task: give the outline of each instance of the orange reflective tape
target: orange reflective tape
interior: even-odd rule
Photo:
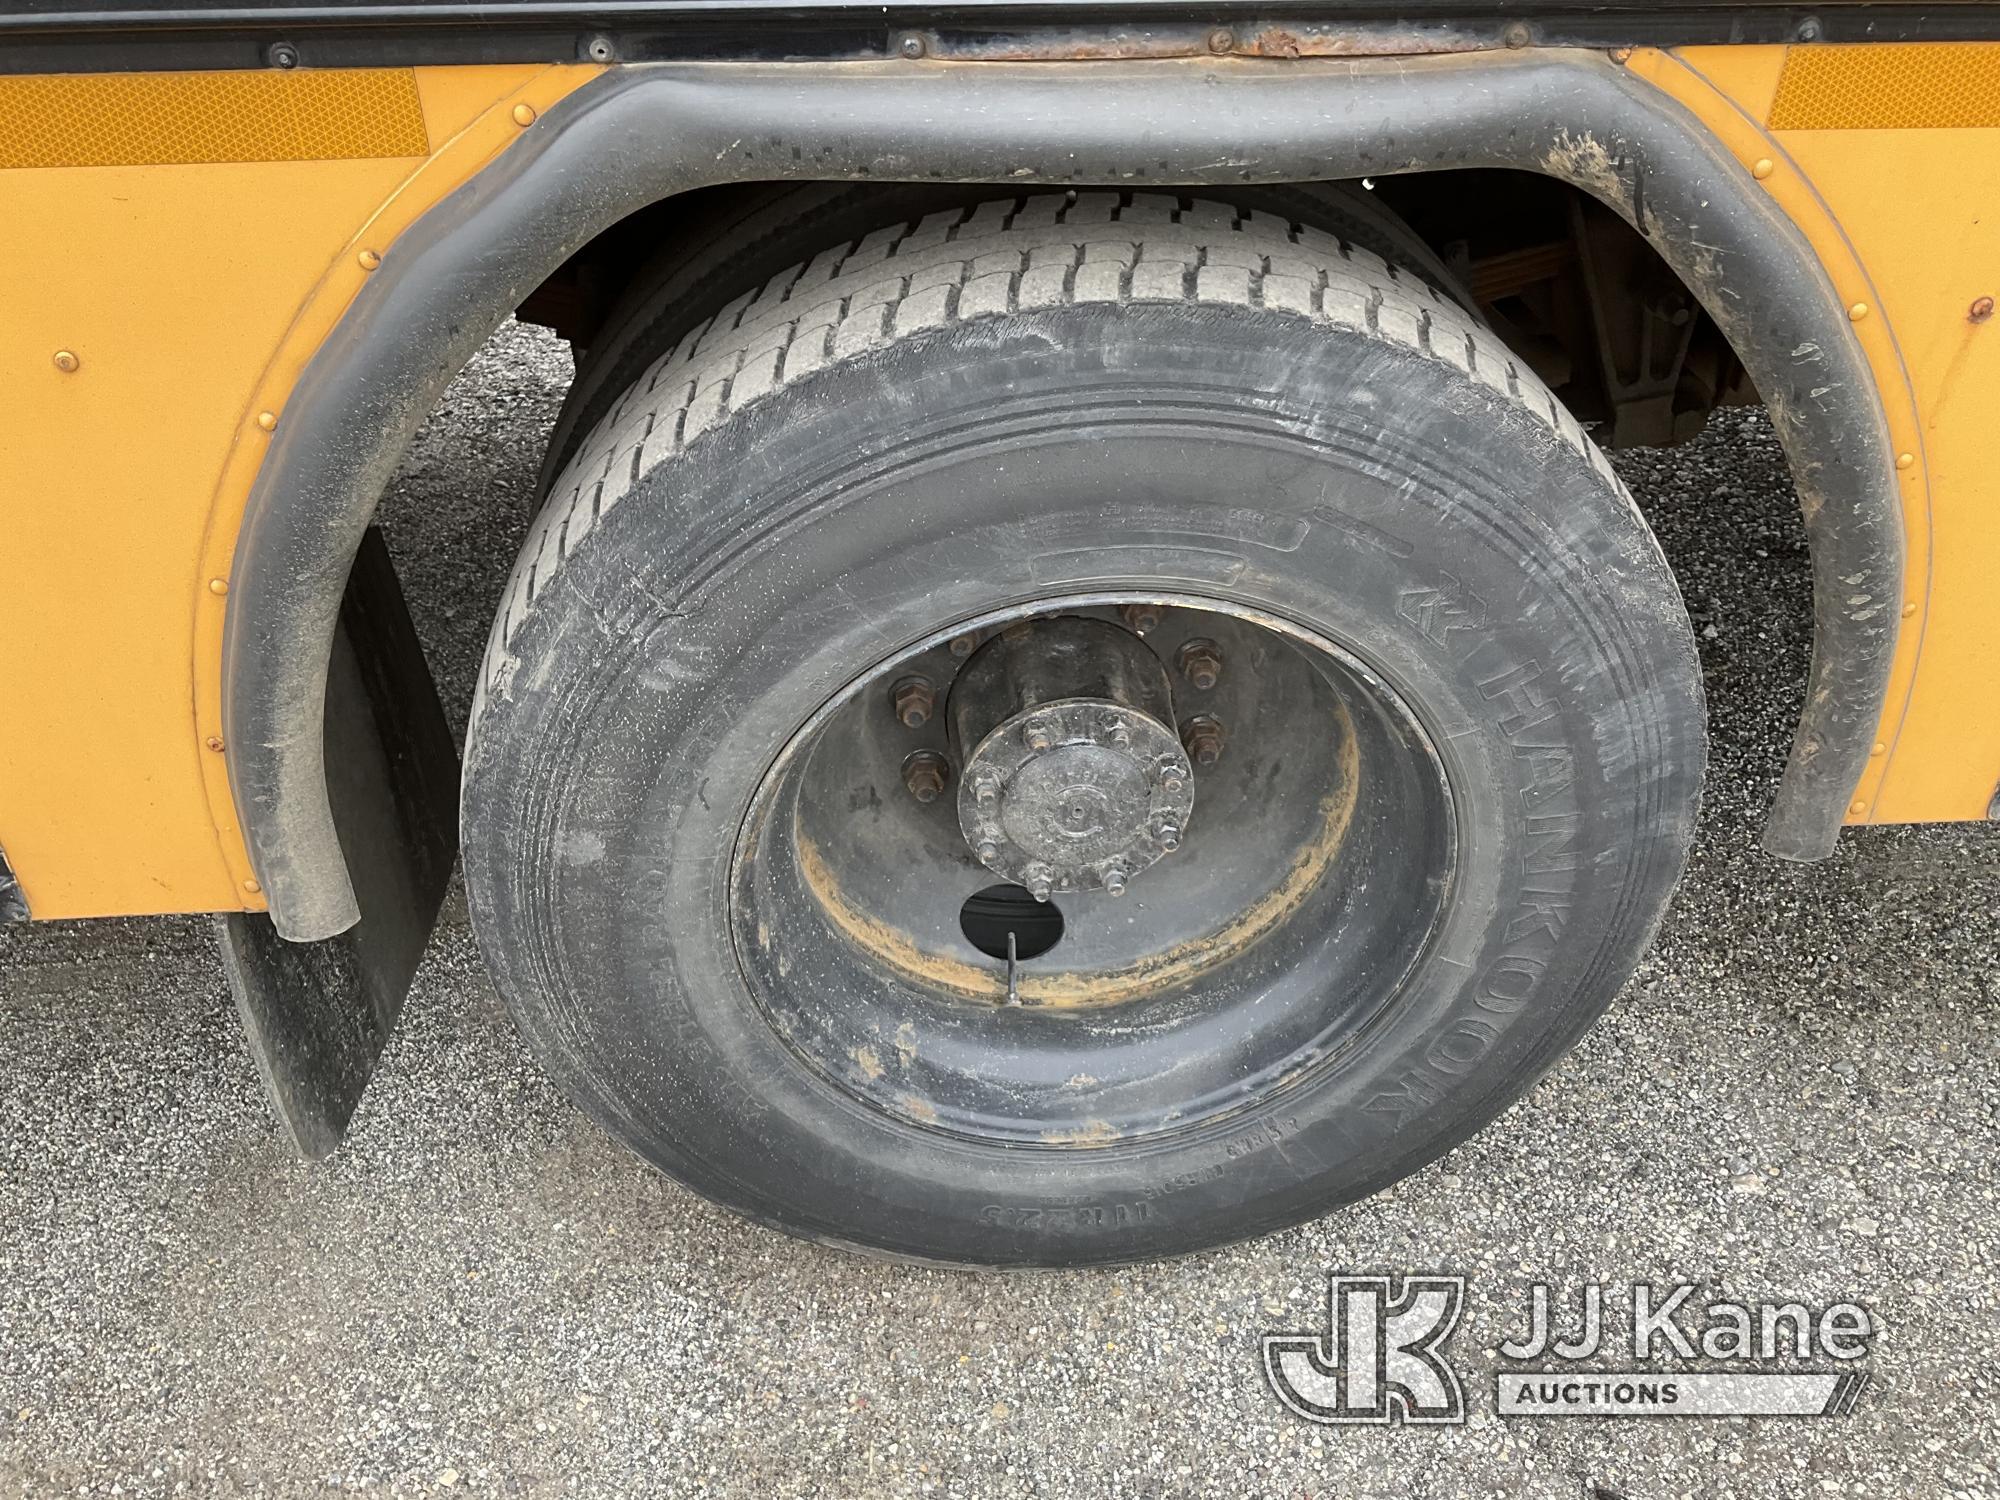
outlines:
[[[429,144],[415,73],[407,69],[326,70],[28,76],[0,77],[0,168],[173,165],[417,157],[429,154]]]

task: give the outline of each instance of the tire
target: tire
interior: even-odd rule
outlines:
[[[579,446],[524,547],[489,645],[467,747],[463,818],[467,887],[484,956],[525,1037],[569,1096],[629,1147],[708,1198],[789,1233],[896,1257],[1003,1267],[1118,1263],[1178,1254],[1277,1230],[1380,1190],[1467,1138],[1522,1094],[1601,1013],[1652,937],[1690,843],[1705,752],[1703,696],[1686,611],[1652,535],[1595,445],[1504,347],[1423,279],[1306,226],[1206,200],[1094,192],[987,202],[880,229],[747,290],[643,373]],[[1409,714],[1447,808],[1449,868],[1428,877],[1430,924],[1363,1024],[1230,1108],[1143,1133],[1050,1133],[1026,1147],[886,1110],[816,1065],[751,980],[762,960],[741,925],[743,848],[787,747],[856,682],[960,623],[1046,597],[1103,598],[1153,588],[1329,642],[1355,682]],[[864,1018],[879,995],[832,982],[833,959],[812,947],[792,956],[799,994]],[[1172,1040],[1160,1017],[1195,1013],[1229,986],[1194,983],[1164,1008],[1068,1022]],[[1253,953],[1267,967],[1325,937],[1292,919]],[[1332,1008],[1337,974],[1295,971]],[[849,821],[860,839],[876,811],[857,798]],[[1153,1090],[1171,1106],[1172,1066]]]
[[[831,245],[859,240],[882,226],[939,212],[965,211],[1008,195],[990,185],[771,183],[716,188],[707,214],[675,215],[671,232],[645,261],[579,355],[577,372],[551,433],[539,489],[548,492],[587,434],[646,368],[749,287],[786,272]],[[1324,232],[1403,266],[1477,315],[1476,308],[1445,265],[1388,206],[1355,184],[1325,183],[1247,187],[1232,201]]]

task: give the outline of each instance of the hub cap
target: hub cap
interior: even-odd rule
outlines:
[[[1103,620],[1071,616],[1030,622],[1002,633],[972,656],[953,689],[951,711],[960,745],[970,747],[958,799],[959,823],[967,845],[987,868],[1045,901],[1054,893],[1102,890],[1121,896],[1133,878],[1179,846],[1194,806],[1192,770],[1171,727],[1171,689],[1164,666],[1135,634]]]

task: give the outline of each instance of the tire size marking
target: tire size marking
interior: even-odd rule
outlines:
[[[1019,1230],[1090,1231],[1150,1221],[1152,1214],[1146,1202],[1070,1205],[1039,1207],[1010,1207],[991,1203],[980,1210],[980,1217],[986,1223],[996,1227]]]

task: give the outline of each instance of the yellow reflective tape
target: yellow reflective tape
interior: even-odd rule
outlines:
[[[1910,129],[2000,126],[2000,43],[1877,43],[1792,47],[1785,58],[1768,122],[1772,130]]]
[[[0,169],[295,161],[426,156],[430,150],[414,71],[406,69],[321,70],[30,76],[0,77]]]

